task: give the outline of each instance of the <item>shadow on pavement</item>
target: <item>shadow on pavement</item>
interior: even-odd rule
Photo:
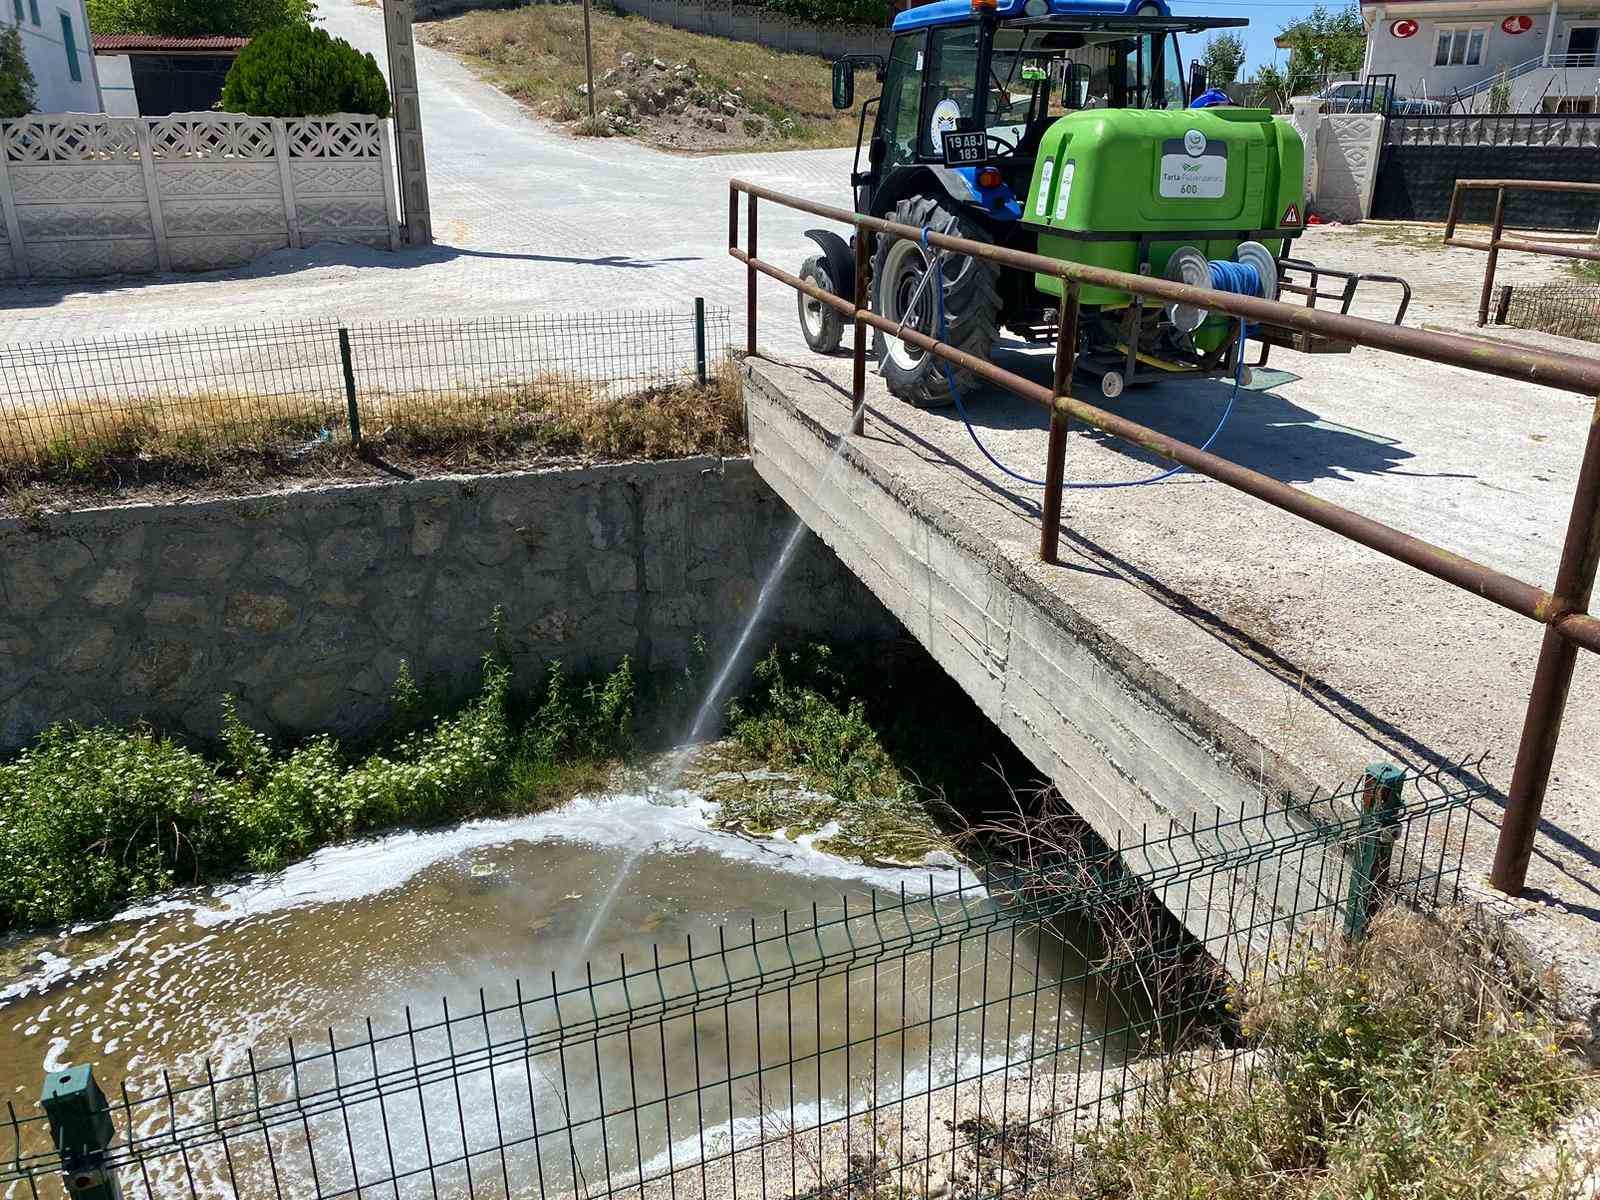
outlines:
[[[0,308],[47,308],[71,297],[175,285],[257,280],[328,268],[343,267],[358,270],[403,271],[442,265],[461,259],[504,260],[630,270],[644,270],[667,264],[702,261],[698,255],[635,258],[617,254],[592,257],[477,250],[439,244],[417,249],[403,248],[393,251],[346,243],[320,242],[308,247],[278,249],[244,264],[216,270],[81,278],[57,278],[34,281],[8,281],[0,285]]]
[[[1299,484],[1364,475],[1397,473],[1435,478],[1476,478],[1471,474],[1400,471],[1415,456],[1392,437],[1323,420],[1317,413],[1270,391],[1241,390],[1232,414],[1210,449],[1222,457],[1286,483]],[[1130,388],[1115,400],[1102,399],[1091,381],[1081,377],[1074,384],[1074,395],[1116,414],[1193,445],[1201,445],[1215,429],[1232,391],[1231,382],[1211,379],[1184,379]],[[998,389],[986,387],[965,399],[968,413],[981,438],[982,431],[1046,430],[1049,418],[1040,407]],[[1051,354],[1046,350],[1006,345],[995,347],[995,363],[1047,386],[1051,383]],[[1103,444],[1156,472],[1172,465],[1162,457],[1079,423],[1073,432]],[[931,411],[930,416],[959,424],[960,415],[953,407]]]

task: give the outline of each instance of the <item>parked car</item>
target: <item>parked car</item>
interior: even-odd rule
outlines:
[[[1370,89],[1364,81],[1352,80],[1329,83],[1311,97],[1324,103],[1323,111],[1338,113],[1380,111],[1384,108],[1384,89],[1378,88]],[[1394,96],[1389,111],[1398,116],[1438,115],[1446,112],[1446,106],[1440,101]]]

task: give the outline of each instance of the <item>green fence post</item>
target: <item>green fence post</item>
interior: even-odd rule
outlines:
[[[1401,791],[1405,776],[1404,770],[1391,764],[1368,765],[1363,782],[1360,828],[1355,845],[1345,913],[1345,931],[1347,938],[1358,939],[1363,937],[1387,887],[1401,804]]]
[[[359,448],[362,440],[351,349],[348,331],[345,327],[340,327],[338,331],[340,351],[348,410],[348,416],[351,442]]]
[[[706,386],[708,378],[706,348],[705,303],[704,298],[696,297],[695,302],[696,365],[698,381],[702,387]]]
[[[62,1173],[68,1194],[78,1200],[120,1200],[120,1187],[114,1170],[105,1164],[106,1152],[116,1134],[106,1098],[94,1079],[91,1065],[79,1064],[46,1075],[40,1104],[48,1117],[52,1139],[61,1158]]]

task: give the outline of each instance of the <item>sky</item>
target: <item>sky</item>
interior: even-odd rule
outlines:
[[[1314,4],[1292,2],[1288,0],[1203,0],[1199,2],[1170,1],[1173,11],[1184,15],[1235,16],[1248,18],[1250,25],[1241,31],[1245,41],[1247,56],[1240,78],[1247,80],[1261,63],[1274,61],[1285,62],[1288,52],[1275,50],[1273,39],[1283,25],[1310,12]],[[1182,50],[1186,62],[1197,56],[1205,41],[1206,34],[1184,37]],[[1339,7],[1339,0],[1333,0],[1326,6],[1332,9]]]

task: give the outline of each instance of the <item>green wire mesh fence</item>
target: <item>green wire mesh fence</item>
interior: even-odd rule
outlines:
[[[43,462],[119,454],[252,451],[289,455],[324,442],[347,442],[390,425],[445,436],[512,433],[550,423],[569,422],[600,405],[707,382],[723,362],[730,336],[729,311],[694,301],[677,310],[524,316],[460,321],[410,321],[346,326],[318,321],[0,348],[0,474]]]
[[[406,1009],[402,1027],[322,1034],[271,1056],[243,1047],[232,1068],[174,1080],[165,1071],[98,1090],[81,1072],[49,1076],[45,1111],[0,1116],[0,1194],[23,1196],[123,1195],[146,1197],[528,1197],[728,1198],[1022,1195],[1072,1177],[1081,1136],[1117,1119],[1136,1119],[1140,1094],[1171,1079],[1172,1048],[1212,1086],[1248,1084],[1251,1057],[1223,1011],[1227,988],[1291,969],[1334,939],[1359,936],[1379,901],[1428,908],[1455,898],[1471,801],[1485,790],[1475,763],[1411,775],[1376,767],[1351,790],[1306,801],[1263,802],[1111,846],[1087,838],[1028,847],[1025,866],[992,863],[957,884],[845,900],[836,911],[787,912],[654,949],[646,959],[589,965],[578,980],[516,981],[425,1016]]]

